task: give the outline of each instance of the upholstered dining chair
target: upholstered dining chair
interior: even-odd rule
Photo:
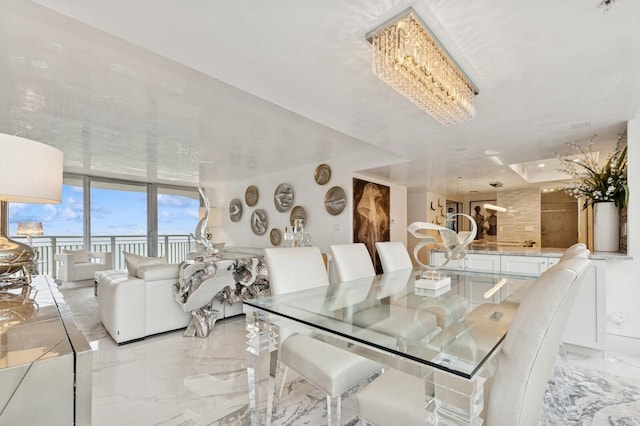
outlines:
[[[573,258],[559,263],[542,274],[535,282],[518,308],[497,356],[497,365],[493,379],[486,382],[489,397],[486,401],[484,414],[488,426],[537,426],[543,409],[543,400],[548,378],[553,367],[566,323],[581,282],[579,278],[591,262],[584,258]],[[364,389],[357,395],[358,415],[365,424],[372,423],[378,426],[404,424],[423,424],[428,413],[425,407],[425,385],[422,379],[394,370],[388,370]]]
[[[559,262],[572,258],[577,257],[584,257],[589,258],[590,252],[584,243],[576,243],[565,250],[560,258]]]
[[[414,268],[408,252],[404,244],[398,241],[392,242],[376,242],[375,246],[381,262],[383,270],[386,273],[399,270]]]
[[[349,281],[367,277],[374,277],[376,273],[369,253],[365,245],[361,243],[331,245],[332,263],[336,271],[337,277],[340,282]]]
[[[303,334],[294,334],[287,337],[282,335],[281,329],[281,344],[278,358],[279,362],[276,374],[279,399],[286,379],[287,368],[291,368],[326,393],[328,425],[333,425],[333,403],[335,400],[335,421],[340,425],[341,413],[341,397],[343,393],[380,370],[383,365]],[[265,248],[265,257],[269,274],[271,295],[277,295],[315,287],[328,286],[329,282],[322,255],[318,247],[297,247],[293,248]]]

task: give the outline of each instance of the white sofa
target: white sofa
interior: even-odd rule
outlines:
[[[139,267],[135,276],[129,275],[127,271],[107,271],[96,273],[96,277],[98,289],[98,304],[100,321],[115,341],[120,344],[164,332],[184,328],[189,324],[190,314],[183,311],[180,305],[175,302],[173,288],[178,282],[179,264],[154,264]]]
[[[112,254],[109,252],[88,252],[84,250],[64,250],[54,256],[54,260],[61,263],[57,271],[57,278],[63,286],[67,286],[71,287],[76,286],[90,285],[93,283],[95,274],[98,271],[108,270],[112,269]]]
[[[179,285],[179,264],[151,263],[161,261],[161,258],[148,258],[130,254],[127,266],[130,270],[108,270],[95,272],[96,294],[98,298],[99,316],[102,323],[114,340],[118,343],[122,343],[143,338],[155,334],[187,327],[191,318],[191,305],[184,307],[175,297],[175,290]],[[239,296],[233,292],[237,289],[232,273],[226,270],[233,262],[227,260],[239,258],[260,256],[264,255],[264,249],[248,247],[232,247],[230,251],[221,253],[225,271],[220,271],[220,277],[225,276],[224,281],[214,283],[220,290],[225,289],[228,303],[222,298],[216,298],[211,307],[219,312],[217,318],[221,319],[243,313],[243,302],[234,300]],[[255,279],[257,265],[254,261],[253,280]]]

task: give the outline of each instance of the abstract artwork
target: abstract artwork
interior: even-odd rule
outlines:
[[[390,187],[354,178],[353,181],[353,195],[354,199],[353,208],[354,232],[353,239],[354,243],[364,243],[370,254],[377,274],[383,273],[381,264],[375,248],[375,243],[381,241],[390,241]]]

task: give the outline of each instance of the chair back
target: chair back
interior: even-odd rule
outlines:
[[[405,246],[402,242],[376,242],[375,246],[381,262],[383,270],[386,273],[404,269],[414,268],[408,252]]]
[[[270,291],[271,295],[277,295],[300,290],[322,286],[328,286],[329,282],[322,255],[318,247],[307,247],[269,248],[264,249],[269,279]]]
[[[584,257],[588,259],[590,252],[584,243],[576,243],[570,247],[565,250],[560,259],[559,262],[572,258],[577,257]]]
[[[542,274],[531,287],[517,310],[501,349],[498,359],[498,364],[491,388],[487,410],[486,423],[493,426],[511,426],[538,425],[543,408],[543,401],[548,379],[556,359],[566,323],[576,297],[581,282],[579,278],[591,262],[583,258],[574,258],[559,263]]]
[[[356,243],[352,244],[331,245],[332,263],[335,268],[338,280],[342,282],[368,277],[376,275],[370,255],[365,245],[361,243]]]

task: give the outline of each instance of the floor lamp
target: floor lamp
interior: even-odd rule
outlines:
[[[31,277],[28,269],[36,257],[34,250],[31,246],[13,240],[8,237],[8,206],[9,202],[20,203],[57,203],[61,201],[63,170],[63,152],[48,145],[19,137],[0,133],[0,151],[2,155],[0,159],[0,288],[31,284]]]

